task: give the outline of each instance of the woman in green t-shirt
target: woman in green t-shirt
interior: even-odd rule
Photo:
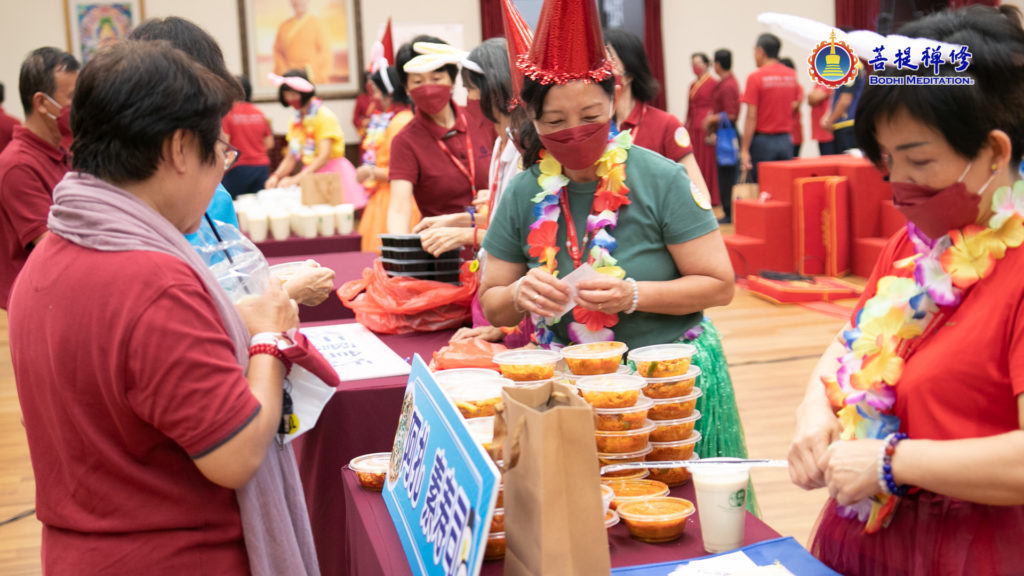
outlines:
[[[508,185],[502,210],[496,212],[483,245],[489,256],[479,295],[486,317],[495,326],[515,326],[528,313],[537,321],[536,341],[543,347],[601,340],[621,340],[631,348],[677,341],[692,341],[699,350],[693,361],[702,369],[700,410],[704,416],[697,425],[705,436],[696,449],[701,456],[747,456],[736,405],[717,331],[703,316],[704,308],[729,304],[734,290],[734,274],[710,204],[691,182],[681,166],[649,150],[633,146],[628,131],[608,141],[615,85],[598,30],[590,62],[571,69],[576,59],[545,54],[549,32],[558,35],[557,27],[543,18],[527,62],[517,64],[526,76],[521,96],[532,122],[524,126],[525,170]],[[600,273],[576,284],[575,309],[561,315],[574,296],[564,277],[587,262]]]

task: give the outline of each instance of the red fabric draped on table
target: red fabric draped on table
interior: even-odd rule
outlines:
[[[686,122],[686,127],[690,135],[694,155],[712,198],[712,203],[716,205],[720,204],[717,182],[717,164],[715,147],[706,143],[703,127],[703,120],[714,111],[713,91],[718,81],[708,72],[701,78],[694,81],[690,88]]]

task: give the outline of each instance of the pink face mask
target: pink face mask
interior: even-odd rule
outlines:
[[[419,86],[413,89],[408,94],[418,109],[430,115],[435,115],[441,112],[450,101],[451,97],[451,87],[446,85],[430,84]]]
[[[976,194],[968,191],[963,180],[973,164],[969,164],[956,182],[946,188],[936,189],[912,183],[896,182],[891,183],[894,205],[906,218],[912,222],[929,238],[936,239],[953,230],[962,228],[977,221],[982,194],[994,178],[994,172]]]
[[[597,162],[607,147],[611,118],[603,124],[585,124],[571,128],[561,130],[547,135],[539,135],[542,145],[564,166],[573,170],[580,170],[588,168]]]

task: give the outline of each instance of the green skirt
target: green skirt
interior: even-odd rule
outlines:
[[[694,450],[701,458],[720,457],[748,458],[748,454],[741,420],[739,415],[733,386],[721,342],[721,336],[709,318],[705,317],[701,323],[702,333],[693,340],[683,338],[679,341],[694,345],[697,350],[691,362],[702,370],[696,384],[704,394],[698,399],[697,408],[702,414],[695,427],[702,435]],[[747,509],[752,513],[760,515],[752,485],[748,489]]]

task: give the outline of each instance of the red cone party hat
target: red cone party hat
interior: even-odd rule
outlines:
[[[504,34],[506,38],[513,94],[509,109],[513,109],[519,102],[519,96],[523,83],[523,76],[517,66],[520,57],[528,54],[534,35],[514,4],[512,0],[502,0]]]
[[[575,80],[601,81],[612,76],[614,72],[611,61],[607,59],[595,0],[545,0],[540,15],[535,38],[528,54],[517,59],[517,67],[527,76],[541,84],[560,84]]]

